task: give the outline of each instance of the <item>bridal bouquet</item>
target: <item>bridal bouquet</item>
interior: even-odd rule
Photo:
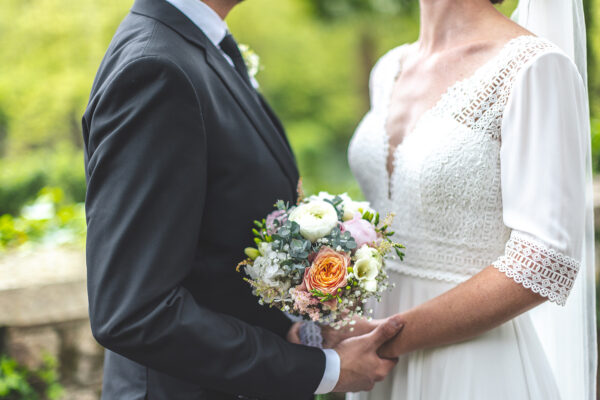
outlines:
[[[251,285],[259,303],[279,308],[288,313],[337,328],[347,325],[355,315],[364,315],[363,304],[371,297],[379,298],[388,285],[388,279],[384,266],[384,256],[394,250],[399,258],[403,257],[402,246],[391,239],[393,233],[389,230],[393,216],[382,217],[370,207],[369,203],[353,201],[347,194],[337,195],[322,192],[317,196],[312,196],[291,207],[282,201],[277,202],[276,209],[261,221],[255,221],[254,235],[257,248],[248,248],[244,251],[249,258],[238,265],[238,270],[243,269],[247,276],[246,281]]]

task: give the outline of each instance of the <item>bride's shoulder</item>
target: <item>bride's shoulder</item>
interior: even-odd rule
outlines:
[[[372,70],[371,74],[372,76],[384,70],[393,69],[398,69],[401,61],[402,55],[412,44],[403,44],[389,50],[381,56],[375,64]]]
[[[378,59],[371,71],[370,78],[371,96],[376,90],[377,86],[388,83],[389,81],[394,79],[400,68],[401,62],[403,55],[412,44],[403,44],[388,51]]]
[[[521,35],[511,40],[507,46],[507,56],[505,61],[514,65],[520,69],[528,66],[534,63],[541,58],[548,55],[559,58],[564,57],[568,58],[564,52],[557,46],[547,39],[532,35]]]
[[[512,48],[510,55],[506,61],[508,65],[516,66],[515,75],[522,75],[527,71],[532,71],[540,69],[546,69],[551,66],[558,69],[554,71],[558,73],[562,70],[563,72],[577,71],[577,68],[571,58],[559,47],[547,39],[531,35],[525,35],[515,39]]]

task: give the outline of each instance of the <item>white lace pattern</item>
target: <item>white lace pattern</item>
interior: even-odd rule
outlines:
[[[350,166],[368,200],[384,214],[394,212],[396,216],[394,222],[395,240],[406,245],[404,262],[389,261],[389,270],[427,279],[463,282],[492,264],[517,282],[559,304],[564,304],[578,269],[578,263],[538,242],[525,241],[503,223],[500,157],[503,114],[520,69],[541,55],[557,49],[549,41],[531,36],[520,36],[506,44],[500,52],[469,77],[452,85],[434,106],[423,114],[414,128],[392,154],[394,168],[390,177],[386,167],[390,145],[385,128],[394,82],[401,70],[402,59],[409,45],[402,46],[387,53],[374,68],[371,78],[371,109],[360,124],[350,144],[349,155]]]
[[[299,334],[301,343],[307,346],[319,348],[323,348],[323,338],[321,328],[317,323],[310,321],[305,321],[300,325]]]
[[[554,250],[549,248],[535,239],[514,231],[506,246],[505,255],[500,258],[492,265],[517,282],[537,293],[560,305],[565,305],[569,293],[572,288],[580,266],[579,262]]]

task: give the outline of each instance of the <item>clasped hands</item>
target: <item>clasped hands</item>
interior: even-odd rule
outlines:
[[[325,348],[333,348],[338,354],[340,358],[340,376],[334,392],[354,392],[371,390],[376,382],[382,381],[394,367],[399,359],[395,358],[383,358],[377,352],[384,344],[397,336],[403,328],[404,324],[400,316],[396,315],[385,319],[369,321],[365,319],[357,319],[352,330],[348,327],[337,330],[327,327],[322,328],[323,339]],[[288,333],[288,341],[300,344],[298,332],[301,323],[295,323]]]

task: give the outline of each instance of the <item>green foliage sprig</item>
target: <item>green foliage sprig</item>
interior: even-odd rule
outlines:
[[[300,225],[293,221],[285,221],[273,236],[273,249],[277,251],[284,251],[287,245],[289,247],[288,254],[290,258],[282,263],[282,265],[290,267],[291,270],[302,271],[309,266],[307,258],[311,250],[312,246],[311,242],[303,237],[300,232]]]
[[[357,248],[357,244],[355,240],[349,232],[341,232],[340,227],[335,227],[329,234],[323,238],[328,245],[330,247],[335,250],[340,249],[344,252],[349,253]],[[318,251],[319,246],[315,246],[315,251]]]
[[[338,220],[343,220],[344,211],[342,206],[343,202],[343,199],[339,196],[337,196],[332,199],[334,200],[326,199],[324,201],[329,203],[334,207],[336,211],[338,216]]]
[[[46,354],[42,367],[32,370],[19,365],[15,360],[5,356],[0,356],[0,398],[10,400],[55,400],[61,397],[63,389],[58,380],[58,368],[56,360]]]
[[[375,226],[376,232],[380,234],[383,240],[387,245],[392,247],[398,257],[402,261],[405,255],[402,250],[406,248],[401,244],[394,242],[392,238],[395,232],[389,230],[393,216],[393,214],[387,217],[382,220],[379,213],[374,213],[369,211],[365,211],[362,216],[363,219],[371,223]]]

